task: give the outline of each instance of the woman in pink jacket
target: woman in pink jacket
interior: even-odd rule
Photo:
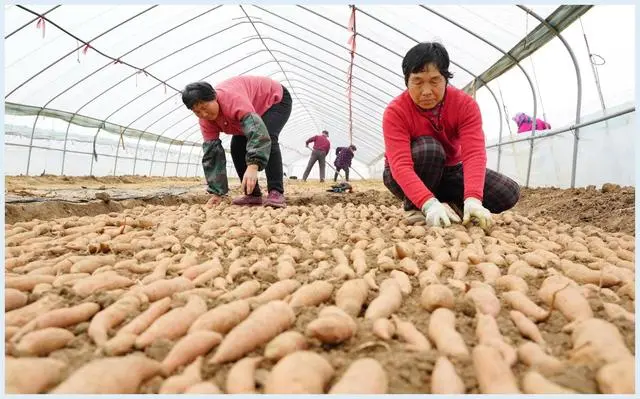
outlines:
[[[532,118],[528,115],[522,112],[518,113],[512,118],[516,123],[518,127],[518,133],[521,133],[531,131],[533,128],[533,122]],[[536,117],[536,131],[546,130],[551,129],[551,125],[548,123]]]

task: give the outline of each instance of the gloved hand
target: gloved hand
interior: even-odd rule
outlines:
[[[438,226],[443,227],[450,226],[452,221],[456,223],[460,222],[459,216],[448,207],[443,204],[437,199],[435,197],[428,200],[422,207],[422,211],[425,216],[426,224],[429,226]]]
[[[253,191],[256,185],[258,176],[258,165],[252,164],[248,165],[243,177],[241,186],[243,191],[246,195],[250,195]]]
[[[466,225],[471,222],[472,218],[476,220],[482,229],[486,229],[492,226],[493,222],[491,212],[483,206],[481,201],[472,197],[470,197],[464,200],[464,209],[463,224]]]

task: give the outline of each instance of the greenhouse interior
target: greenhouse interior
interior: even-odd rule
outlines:
[[[357,4],[127,4],[4,4],[4,38],[5,392],[17,394],[208,394],[544,394],[635,394],[635,191],[637,10],[635,5]]]

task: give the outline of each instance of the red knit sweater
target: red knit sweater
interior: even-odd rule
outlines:
[[[436,131],[425,113],[432,111],[421,110],[412,100],[407,90],[390,102],[383,115],[383,131],[385,147],[385,157],[392,175],[408,198],[420,209],[425,202],[434,196],[415,173],[411,152],[411,140],[421,136],[432,136],[442,144],[446,154],[445,166],[452,166],[462,162],[464,178],[464,198],[473,197],[482,200],[486,168],[486,150],[480,110],[475,100],[463,91],[448,85],[441,113],[442,131]]]

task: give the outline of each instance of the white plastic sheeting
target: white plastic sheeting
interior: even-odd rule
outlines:
[[[381,130],[381,117],[387,103],[405,89],[400,63],[406,51],[418,41],[439,40],[447,47],[452,61],[453,85],[462,88],[504,55],[498,48],[506,52],[541,23],[516,5],[469,6],[465,5],[356,5],[356,52],[353,71],[353,135],[350,139],[346,75],[349,67],[348,22],[352,10],[346,5],[317,6],[227,5],[65,5],[59,6],[5,5],[5,101],[68,112],[168,138],[172,143],[137,142],[136,138],[124,138],[124,147],[117,135],[94,129],[74,127],[73,123],[32,116],[12,116],[12,131],[33,131],[36,139],[26,143],[22,134],[14,142],[43,147],[31,149],[8,145],[6,159],[13,159],[6,173],[25,173],[27,163],[32,163],[29,173],[106,174],[200,175],[201,137],[195,116],[183,106],[178,91],[196,79],[215,82],[240,74],[267,75],[283,83],[293,93],[293,114],[279,137],[286,171],[301,176],[308,157],[303,140],[325,128],[330,131],[334,147],[352,142],[359,147],[353,165],[365,177],[379,178],[384,147]],[[592,51],[607,61],[597,69],[607,108],[634,99],[634,6],[596,6],[562,33],[578,58],[583,87],[582,116],[596,111],[601,107],[582,33],[586,33]],[[535,79],[538,116],[546,116],[554,128],[574,123],[577,94],[575,71],[568,52],[556,38],[520,64]],[[483,87],[475,94],[483,113],[483,128],[489,141],[516,128],[510,117],[519,110],[533,114],[533,98],[528,82],[517,67],[488,84],[496,97]],[[84,136],[92,149],[73,152],[79,144],[70,139],[63,157],[59,141],[39,134],[51,130],[64,137],[67,130]],[[528,8],[544,19],[557,9],[558,5],[532,5]],[[480,40],[437,14],[447,17],[486,40]],[[98,158],[78,152],[92,152],[94,141]],[[44,32],[36,19],[44,13]],[[227,149],[230,136],[223,134],[223,144]],[[317,176],[317,165],[311,176]]]

